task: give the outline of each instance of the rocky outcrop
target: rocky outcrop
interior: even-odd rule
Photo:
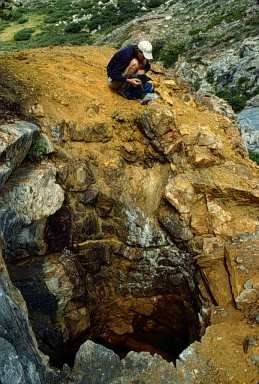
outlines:
[[[12,284],[9,277],[1,254],[0,256],[0,351],[0,364],[1,382],[4,384],[16,384],[20,383],[27,384],[40,384],[45,382],[44,376],[46,369],[44,365],[47,360],[39,351],[28,320],[28,316],[25,303],[20,293]]]
[[[259,153],[259,122],[258,124],[259,118],[259,96],[257,95],[247,103],[247,107],[242,111],[238,115],[238,120],[242,130],[242,134],[244,138],[244,140],[247,144],[248,149],[254,153]]]
[[[46,219],[60,208],[63,202],[64,196],[62,189],[55,183],[55,168],[50,164],[46,163],[37,166],[29,165],[21,167],[14,172],[11,177],[2,189],[0,200],[0,228],[6,242],[6,256],[9,260],[26,257],[28,254],[37,252],[41,255],[46,247],[43,238],[44,229],[46,224]]]
[[[8,178],[16,167],[19,166],[26,156],[31,146],[33,138],[35,137],[38,132],[38,127],[33,124],[21,121],[17,121],[16,123],[10,124],[5,124],[0,126],[1,137],[0,150],[0,188],[4,185]]]

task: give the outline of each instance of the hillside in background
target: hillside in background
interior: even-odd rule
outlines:
[[[78,0],[74,1],[68,0],[43,0],[37,1],[34,0],[30,1],[22,1],[11,7],[3,12],[0,28],[1,32],[0,37],[0,50],[31,47],[68,44],[83,44],[95,42],[96,36],[105,35],[118,26],[123,24],[156,8],[164,2],[163,0],[149,0],[128,2],[127,0],[105,0],[101,1],[89,0]]]

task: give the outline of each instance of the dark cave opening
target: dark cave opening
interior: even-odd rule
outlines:
[[[200,339],[200,324],[199,319],[200,305],[198,291],[190,289],[187,283],[182,282],[181,286],[174,288],[174,293],[163,292],[153,298],[156,303],[151,313],[147,316],[139,311],[134,312],[132,323],[132,332],[120,334],[112,332],[112,327],[107,326],[106,321],[113,312],[112,307],[101,306],[92,310],[91,319],[91,327],[75,338],[70,338],[65,342],[60,330],[55,323],[57,307],[56,299],[48,290],[41,277],[41,264],[39,258],[29,269],[26,264],[13,267],[9,266],[9,271],[17,288],[21,291],[28,307],[29,315],[40,349],[50,357],[50,365],[61,369],[64,363],[72,367],[74,363],[75,356],[81,345],[89,339],[110,349],[123,358],[131,351],[144,352],[161,355],[165,360],[175,362],[181,352],[193,342]],[[125,314],[121,313],[118,318],[123,323]],[[88,305],[81,297],[80,305]],[[144,298],[148,303],[151,298]]]
[[[201,331],[196,304],[198,300],[194,300],[193,306],[181,297],[173,294],[161,298],[156,309],[151,316],[136,314],[133,323],[133,332],[120,335],[114,333],[110,331],[104,331],[104,327],[99,324],[90,332],[84,333],[77,339],[66,343],[60,348],[55,350],[55,354],[52,354],[50,362],[53,366],[60,367],[65,363],[71,366],[73,366],[75,356],[81,344],[89,339],[112,350],[122,359],[131,351],[140,352],[148,352],[152,355],[157,354],[161,356],[166,360],[171,362],[175,362],[181,352],[193,342],[200,339]],[[93,313],[93,322],[97,321],[96,320]]]
[[[27,304],[30,319],[41,351],[50,357],[50,366],[61,368],[65,363],[72,367],[74,363],[75,356],[81,345],[88,339],[103,345],[117,353],[122,359],[131,351],[141,352],[143,351],[161,355],[165,360],[175,362],[181,352],[188,347],[191,343],[200,338],[200,326],[198,314],[201,306],[197,284],[195,284],[197,272],[184,252],[176,253],[175,259],[167,249],[160,249],[158,269],[150,284],[151,288],[147,292],[142,291],[135,297],[131,296],[125,288],[120,297],[121,312],[117,313],[116,301],[109,297],[105,303],[99,306],[95,304],[103,300],[96,293],[90,300],[85,286],[82,291],[78,285],[81,278],[85,278],[86,269],[80,274],[76,274],[76,280],[71,280],[74,288],[78,289],[78,293],[73,300],[73,307],[89,309],[91,319],[89,328],[80,330],[77,337],[68,337],[64,342],[64,336],[57,322],[58,302],[56,296],[52,294],[47,285],[43,274],[44,264],[44,259],[40,257],[26,258],[13,265],[9,263],[8,267],[10,275],[15,285],[21,292]],[[125,315],[123,311],[125,302],[133,300],[135,309],[127,308],[128,313],[132,318],[132,331],[120,334],[112,331],[112,326],[105,324],[114,311],[120,322],[124,321]],[[68,241],[69,237],[63,235],[69,233],[67,227],[54,220],[51,227],[60,232],[60,237],[56,237],[56,232],[48,232],[49,247],[53,253],[59,251],[64,245],[63,241]],[[105,273],[100,268],[96,270],[93,278],[94,284],[109,285],[109,280],[104,282],[104,277],[108,279],[111,267],[107,264]],[[90,253],[85,255],[86,268],[89,266],[89,260],[98,259],[99,255],[93,245]],[[144,305],[150,305],[151,300],[155,303],[150,314],[145,314],[144,308],[137,309],[139,299],[143,301]],[[61,222],[70,223],[70,218],[66,210],[60,210]],[[132,275],[128,274],[127,279],[134,281],[135,271],[133,267]],[[146,266],[139,262],[138,269],[145,270]]]

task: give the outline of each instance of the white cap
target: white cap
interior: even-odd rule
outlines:
[[[138,48],[143,54],[145,58],[149,60],[153,59],[152,50],[152,44],[148,41],[143,40],[138,43]]]

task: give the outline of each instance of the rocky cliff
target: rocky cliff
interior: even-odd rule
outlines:
[[[65,362],[71,363],[78,348],[87,338],[113,349],[123,360],[110,351],[89,341],[80,347],[73,371],[64,378],[60,375],[59,382],[88,383],[131,383],[133,378],[142,383],[257,383],[258,367],[258,318],[259,314],[258,261],[258,167],[249,159],[243,144],[239,129],[231,118],[214,112],[223,108],[219,101],[211,96],[197,96],[184,87],[179,79],[155,67],[151,74],[161,99],[147,107],[123,99],[106,88],[105,65],[113,52],[110,48],[76,47],[24,51],[1,56],[0,63],[6,82],[13,93],[21,95],[19,108],[21,121],[13,118],[1,126],[1,160],[0,227],[4,242],[4,254],[10,277],[25,299],[31,323],[41,350],[50,357],[51,365],[60,366]],[[159,354],[153,358],[143,351]],[[177,361],[175,366],[165,361]]]

